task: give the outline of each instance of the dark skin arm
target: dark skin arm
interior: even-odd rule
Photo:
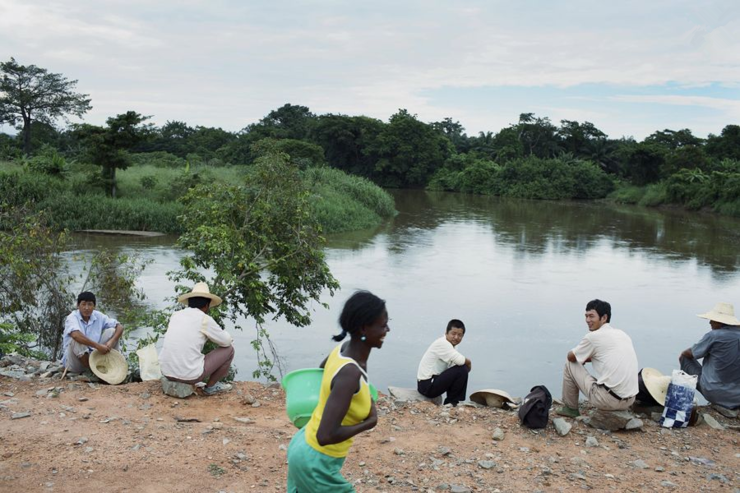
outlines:
[[[577,359],[573,351],[569,351],[567,357],[568,361],[573,362],[577,362]],[[588,358],[584,363],[584,364],[590,362],[591,362],[591,358]]]
[[[354,394],[358,389],[358,383],[361,376],[360,370],[354,365],[345,365],[333,379],[332,386],[317,433],[317,441],[321,446],[342,442],[362,432],[374,428],[377,423],[377,411],[374,402],[371,402],[370,414],[364,421],[352,426],[342,426],[341,423],[347,412]]]
[[[694,359],[694,357],[691,348],[688,348],[679,355],[689,359]]]

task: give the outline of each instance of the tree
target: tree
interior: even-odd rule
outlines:
[[[312,304],[319,301],[324,288],[332,295],[338,284],[330,272],[323,251],[324,240],[317,220],[311,214],[310,192],[304,183],[297,167],[291,164],[287,155],[276,150],[273,142],[264,141],[256,151],[261,154],[243,184],[208,183],[196,186],[183,198],[185,212],[182,217],[184,232],[177,243],[188,255],[181,260],[181,270],[173,275],[175,281],[187,280],[189,284],[203,280],[203,272],[212,273],[208,283],[212,291],[222,296],[225,301],[214,315],[227,318],[236,325],[240,319],[249,318],[256,322],[257,337],[252,343],[258,354],[259,367],[254,376],[269,376],[276,361],[266,353],[264,342],[270,338],[262,325],[268,317],[275,319],[281,317],[292,324],[301,327],[310,324]]]
[[[724,127],[719,136],[712,134],[708,136],[706,147],[706,151],[710,156],[722,159],[727,159],[740,160],[740,125],[728,125]]]
[[[441,167],[452,152],[452,146],[448,139],[442,135],[430,125],[420,121],[406,110],[402,109],[390,118],[389,122],[366,151],[377,157],[373,179],[382,185],[393,187],[418,187],[425,186],[433,174]]]
[[[561,151],[559,140],[557,134],[557,127],[551,123],[548,117],[543,118],[535,117],[533,113],[524,113],[520,115],[518,124],[514,126],[518,132],[519,139],[524,149],[526,154],[536,156],[542,158],[548,158],[557,156]]]
[[[379,120],[363,116],[350,116],[338,114],[328,114],[318,117],[316,125],[312,128],[311,139],[324,149],[326,161],[330,166],[359,176],[368,177],[372,176],[375,161],[368,151],[368,147],[379,135],[386,124]]]
[[[80,117],[91,109],[90,100],[87,94],[81,94],[73,92],[78,80],[70,81],[60,74],[51,73],[34,65],[25,66],[18,64],[12,56],[9,62],[0,63],[0,75],[0,123],[8,123],[22,130],[24,154],[28,155],[31,150],[31,138],[32,122],[37,121],[51,125],[57,117],[66,120],[68,113]]]
[[[141,124],[149,118],[132,111],[106,119],[107,127],[102,127],[85,124],[76,127],[75,134],[85,145],[87,156],[90,161],[102,167],[101,173],[107,191],[112,197],[116,197],[116,169],[126,169],[130,163],[130,157],[127,151],[146,138],[149,128]]]
[[[435,122],[431,124],[433,128],[449,139],[455,148],[456,152],[461,153],[466,153],[470,148],[470,140],[464,130],[464,128],[458,121],[454,121],[449,116],[440,122]]]

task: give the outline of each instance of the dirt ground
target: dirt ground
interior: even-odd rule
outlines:
[[[163,395],[158,381],[113,386],[46,379],[24,382],[0,376],[0,492],[39,492],[103,491],[108,492],[277,492],[285,490],[287,445],[295,430],[286,417],[282,389],[253,382],[238,382],[230,393],[212,397],[192,396],[182,401]],[[372,431],[358,436],[342,471],[355,484],[357,491],[572,491],[581,489],[599,491],[713,491],[740,492],[740,436],[735,429],[715,430],[705,424],[682,430],[663,429],[647,418],[644,430],[612,433],[597,431],[576,420],[569,435],[560,438],[552,426],[536,432],[520,427],[515,413],[496,409],[461,407],[453,409],[437,407],[430,403],[395,403],[388,397],[380,397],[378,426]],[[737,425],[740,421],[729,419],[703,408],[723,423]],[[491,439],[495,428],[505,431],[502,442]]]

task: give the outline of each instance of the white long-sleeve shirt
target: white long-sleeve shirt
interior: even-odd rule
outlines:
[[[443,336],[433,342],[424,354],[420,362],[417,374],[417,380],[427,380],[435,376],[440,374],[452,366],[460,366],[465,364],[466,358],[454,348],[454,346]]]
[[[232,337],[216,323],[214,319],[199,309],[189,307],[174,313],[171,317],[159,357],[160,366],[163,375],[183,380],[192,380],[200,377],[204,370],[204,356],[202,349],[208,339],[222,347],[229,347],[233,341]]]

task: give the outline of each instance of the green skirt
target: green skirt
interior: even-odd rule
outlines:
[[[305,426],[295,434],[290,443],[287,452],[288,466],[287,489],[288,493],[350,493],[355,492],[354,487],[340,474],[345,458],[335,458],[322,453],[316,450],[305,441]]]

